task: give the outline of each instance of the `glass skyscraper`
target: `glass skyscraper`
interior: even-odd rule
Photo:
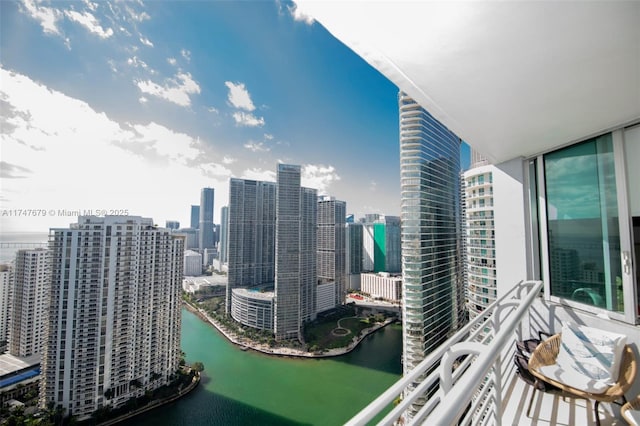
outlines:
[[[214,213],[214,188],[202,188],[201,193],[201,197],[199,213],[199,249],[202,251],[207,248],[211,248],[215,246],[214,235],[214,225],[213,221]]]
[[[464,306],[460,303],[463,289],[463,265],[461,249],[460,160],[460,139],[435,119],[409,96],[400,91],[399,96],[401,180],[401,232],[403,284],[403,366],[405,374],[412,369],[434,349],[445,341],[464,321]]]

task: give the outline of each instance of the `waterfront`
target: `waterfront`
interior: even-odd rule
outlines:
[[[211,326],[184,308],[182,314],[182,348],[187,353],[187,362],[202,361],[206,367],[200,387],[181,400],[135,418],[123,424],[128,426],[139,425],[264,425],[341,425],[401,376],[400,356],[402,344],[401,328],[397,325],[388,326],[368,337],[351,353],[336,358],[307,360],[267,356],[251,351],[243,351],[229,342]]]

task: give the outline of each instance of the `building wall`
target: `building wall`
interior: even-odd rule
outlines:
[[[290,339],[300,339],[302,323],[315,318],[316,302],[316,262],[317,240],[316,232],[317,214],[317,194],[315,190],[300,187],[301,171],[299,166],[279,164],[277,171],[276,210],[276,255],[275,284],[275,306],[274,333],[277,340]]]
[[[318,280],[320,283],[329,282],[335,282],[335,289],[336,293],[334,298],[336,304],[344,304],[346,293],[346,269],[345,226],[346,204],[344,201],[339,201],[332,199],[322,199],[318,201],[317,246],[317,270]]]
[[[232,289],[237,288],[255,287],[266,283],[273,283],[275,279],[275,271],[276,187],[275,183],[232,178],[230,184],[228,218],[228,241],[226,245],[228,261],[228,287],[226,299],[226,312],[230,312]]]
[[[359,223],[347,223],[345,230],[346,245],[345,249],[346,263],[346,289],[351,290],[360,290],[360,273],[362,272],[363,258],[363,225]]]
[[[198,205],[193,205],[191,206],[190,227],[194,229],[198,229],[199,228],[200,216],[200,206]]]
[[[317,301],[316,312],[319,313],[326,311],[335,307],[336,305],[336,285],[332,282],[328,283],[317,285]]]
[[[184,276],[197,276],[202,275],[202,255],[194,251],[189,250],[185,252],[184,259]]]
[[[361,291],[367,293],[373,297],[379,297],[386,300],[399,303],[402,297],[402,277],[397,275],[393,275],[386,273],[363,273],[361,276]]]
[[[411,370],[433,349],[445,341],[448,335],[462,325],[464,306],[458,306],[462,265],[459,254],[460,227],[459,180],[460,160],[460,139],[437,121],[409,97],[401,92],[399,96],[400,122],[401,190],[401,213],[403,269],[403,366],[405,373]]]
[[[9,323],[9,318],[11,302],[11,295],[13,279],[13,269],[11,265],[0,265],[0,341],[4,344],[0,344],[0,348],[5,346],[8,338],[9,330],[8,331]]]
[[[19,357],[26,357],[43,352],[46,339],[46,325],[49,282],[50,277],[49,272],[48,253],[47,249],[36,249],[34,250],[19,250],[16,255],[12,293],[12,301],[8,341],[10,354]]]
[[[468,297],[468,307],[471,320],[475,318],[497,299],[497,293],[495,235],[494,185],[493,181],[496,168],[490,164],[472,169],[464,172],[466,208],[467,261],[468,283],[467,287]]]
[[[131,398],[169,383],[171,375],[177,370],[180,357],[181,284],[183,276],[184,238],[172,235],[168,230],[155,228],[152,219],[130,216],[109,216],[103,217],[81,216],[77,223],[67,229],[51,229],[52,271],[47,347],[42,362],[41,406],[61,405],[67,413],[71,412],[81,420],[102,406],[119,407]]]
[[[234,319],[244,325],[263,330],[273,331],[273,315],[274,297],[273,292],[265,293],[253,292],[242,287],[241,289],[233,289],[232,293],[231,310],[231,314]]]
[[[374,227],[373,223],[364,223],[363,226],[363,258],[362,271],[373,271],[374,269],[375,250]]]
[[[228,206],[223,206],[221,209],[220,239],[219,251],[220,253],[219,259],[222,264],[226,264],[228,261],[228,231],[229,225],[228,220],[229,210]]]
[[[214,235],[214,188],[202,188],[201,193],[199,225],[199,248],[201,252],[206,248],[211,248],[215,246]]]

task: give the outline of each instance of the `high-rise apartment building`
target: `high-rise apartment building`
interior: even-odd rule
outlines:
[[[275,304],[274,333],[277,340],[290,339],[300,339],[303,323],[314,319],[316,310],[316,256],[317,190],[301,187],[301,167],[296,165],[279,164],[277,171],[276,210],[276,233]]]
[[[461,233],[460,226],[460,139],[436,120],[409,96],[399,92],[400,125],[402,254],[403,258],[403,366],[405,374],[412,369],[429,353],[447,339],[450,334],[461,326],[464,319],[464,306],[459,306],[460,299],[458,292],[462,291],[462,263],[459,254]]]
[[[71,413],[82,420],[101,407],[119,408],[130,399],[167,384],[179,366],[180,352],[180,295],[183,270],[184,237],[154,226],[152,219],[130,216],[82,216],[70,228],[52,229],[50,233],[51,267],[51,291],[48,326],[48,342],[42,362],[41,405],[61,405],[67,414]]]
[[[221,209],[220,239],[219,250],[219,257],[221,264],[226,264],[228,261],[228,239],[229,217],[229,207],[224,205]]]
[[[317,264],[318,284],[323,284],[331,282],[335,283],[335,297],[333,305],[344,304],[346,295],[346,260],[345,247],[346,241],[345,233],[346,203],[330,197],[321,197],[318,201],[317,224]]]
[[[13,270],[12,266],[3,264],[4,265],[0,265],[0,349],[3,353],[6,346],[8,337],[8,329],[11,301],[11,289],[13,281]]]
[[[272,182],[266,182],[251,180],[231,178],[229,190],[228,223],[228,241],[226,250],[228,254],[228,282],[226,296],[226,312],[231,313],[232,291],[236,288],[245,288],[266,285],[274,286],[275,276],[276,207],[276,184]]]
[[[190,228],[195,229],[199,229],[200,217],[200,206],[198,205],[191,205],[190,224]]]
[[[215,246],[214,233],[215,235],[214,226],[214,188],[202,188],[199,212],[199,248],[202,254],[205,248],[212,248]]]
[[[10,354],[19,357],[26,357],[43,352],[46,339],[46,322],[48,311],[48,298],[50,271],[48,260],[48,249],[34,249],[32,250],[19,250],[16,255],[12,293],[12,299],[8,342]]]
[[[496,300],[497,295],[495,239],[493,190],[493,167],[474,150],[471,150],[471,168],[464,173],[464,195],[466,220],[467,276],[468,282],[467,286],[468,308],[470,319],[477,317],[490,304]]]

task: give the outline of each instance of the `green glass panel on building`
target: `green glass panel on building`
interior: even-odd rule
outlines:
[[[376,223],[374,226],[374,272],[379,272],[386,271],[386,231],[385,224],[380,223]]]

